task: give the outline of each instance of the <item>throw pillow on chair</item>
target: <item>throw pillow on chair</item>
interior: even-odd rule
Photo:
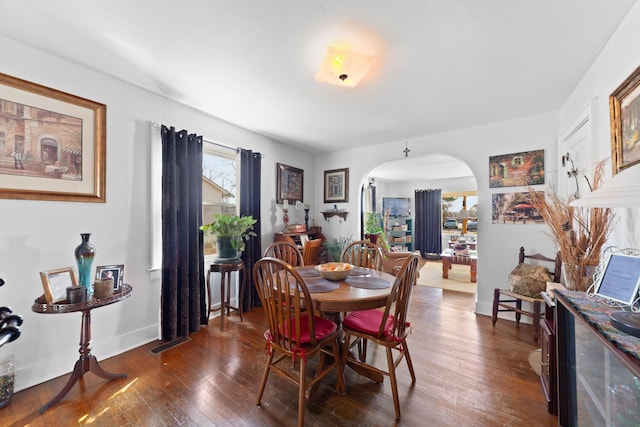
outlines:
[[[525,263],[521,263],[514,268],[509,275],[509,279],[511,287],[511,291],[518,294],[534,298],[540,298],[540,292],[546,291],[546,283],[554,280],[545,266],[537,266]]]

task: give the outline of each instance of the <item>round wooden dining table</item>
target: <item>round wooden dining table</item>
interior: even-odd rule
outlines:
[[[307,266],[297,268],[309,289],[315,310],[322,312],[348,312],[376,308],[385,306],[393,284],[396,278],[391,274],[366,268],[356,267],[346,280],[331,282],[320,277],[314,266]]]

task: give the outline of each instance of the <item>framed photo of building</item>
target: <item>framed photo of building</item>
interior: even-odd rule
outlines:
[[[490,188],[495,188],[544,184],[545,180],[545,168],[544,149],[531,151],[493,156],[489,157],[489,162]]]
[[[640,162],[640,66],[609,96],[611,130],[612,170],[613,176],[624,169]]]
[[[515,192],[511,193],[492,193],[492,224],[541,224],[545,221],[540,214],[531,203],[530,192]]]
[[[0,147],[5,147],[0,152],[0,198],[42,200],[93,202],[105,202],[106,170],[106,109],[105,105],[21,79],[0,73]]]
[[[277,183],[276,187],[277,191],[276,198],[276,203],[282,203],[286,200],[293,203],[304,200],[303,195],[304,171],[301,169],[279,163],[277,163]]]
[[[349,171],[348,167],[343,169],[337,169],[324,171],[324,203],[348,202]]]

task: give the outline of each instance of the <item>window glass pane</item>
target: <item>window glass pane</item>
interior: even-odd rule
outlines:
[[[214,213],[223,213],[236,214],[237,192],[237,156],[235,150],[220,147],[205,141],[203,149],[203,177],[202,181],[203,189],[203,223],[206,224],[214,220]],[[215,237],[211,235],[204,235],[204,249],[205,255],[215,254]]]

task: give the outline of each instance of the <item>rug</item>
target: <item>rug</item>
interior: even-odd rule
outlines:
[[[536,373],[539,377],[541,373],[541,349],[537,349],[530,352],[529,353],[527,357],[529,363],[531,367]]]
[[[420,276],[417,282],[418,285],[460,292],[471,293],[476,293],[476,283],[470,282],[469,269],[471,268],[467,265],[458,265],[454,264],[449,272],[449,279],[442,279],[442,265],[440,261],[428,260],[422,267],[419,272]]]

